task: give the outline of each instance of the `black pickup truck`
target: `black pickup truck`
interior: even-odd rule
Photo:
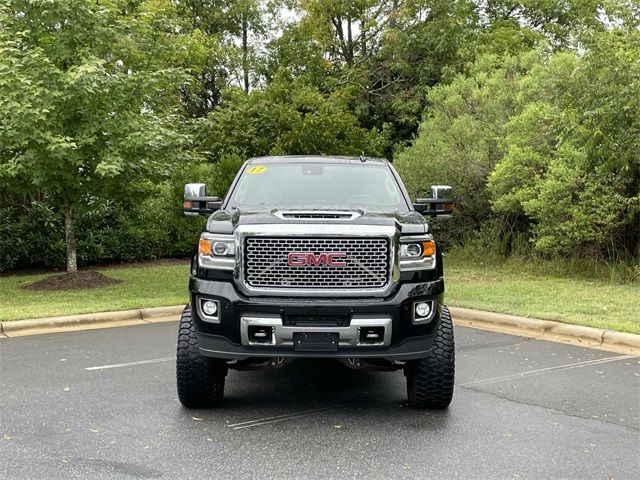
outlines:
[[[208,217],[193,253],[189,283],[190,301],[181,316],[177,349],[177,385],[179,398],[183,406],[197,408],[218,406],[222,399],[228,369],[244,370],[263,366],[280,367],[297,358],[333,358],[351,367],[405,371],[409,403],[417,407],[443,409],[451,403],[454,383],[454,336],[450,314],[444,303],[443,261],[440,249],[424,216],[450,215],[454,209],[449,186],[431,186],[429,197],[412,202],[400,178],[390,162],[383,159],[350,157],[281,156],[253,158],[244,163],[224,200],[206,196],[205,184],[186,184],[183,210],[188,215],[204,215]]]

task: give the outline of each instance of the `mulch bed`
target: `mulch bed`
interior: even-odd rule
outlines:
[[[48,277],[38,281],[22,287],[27,290],[39,291],[62,290],[70,290],[89,289],[107,286],[117,284],[123,282],[121,280],[108,277],[97,271],[81,271],[74,273],[65,273]]]

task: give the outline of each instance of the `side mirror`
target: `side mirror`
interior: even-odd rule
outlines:
[[[455,206],[452,198],[452,187],[445,185],[435,185],[430,187],[429,198],[417,198],[413,205],[414,209],[424,215],[434,216],[451,216]]]
[[[185,215],[191,216],[202,215],[208,215],[222,208],[222,200],[217,197],[206,197],[206,185],[202,183],[191,183],[185,185],[184,194],[183,208]]]

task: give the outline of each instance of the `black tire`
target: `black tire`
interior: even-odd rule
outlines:
[[[443,307],[440,324],[436,332],[431,351],[427,357],[408,362],[405,367],[405,372],[407,383],[407,392],[410,405],[418,408],[441,409],[446,409],[452,401],[454,386],[455,364],[454,332],[450,314],[447,307]]]
[[[198,344],[195,329],[192,321],[190,307],[186,306],[181,317],[178,336],[176,369],[178,397],[183,406],[190,408],[211,408],[219,406],[223,398],[225,379],[227,372],[226,363],[222,360],[204,356],[199,353]]]

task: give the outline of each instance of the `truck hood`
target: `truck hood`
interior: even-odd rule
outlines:
[[[354,219],[309,218],[283,218],[278,210],[264,211],[249,211],[233,209],[234,210],[220,210],[213,213],[209,218],[206,225],[206,231],[211,233],[232,234],[239,225],[289,224],[310,224],[361,225],[395,226],[402,235],[418,235],[427,233],[429,228],[424,218],[420,213],[413,211],[405,213],[393,212],[368,212],[360,211]],[[304,212],[314,212],[313,210],[305,209]]]

